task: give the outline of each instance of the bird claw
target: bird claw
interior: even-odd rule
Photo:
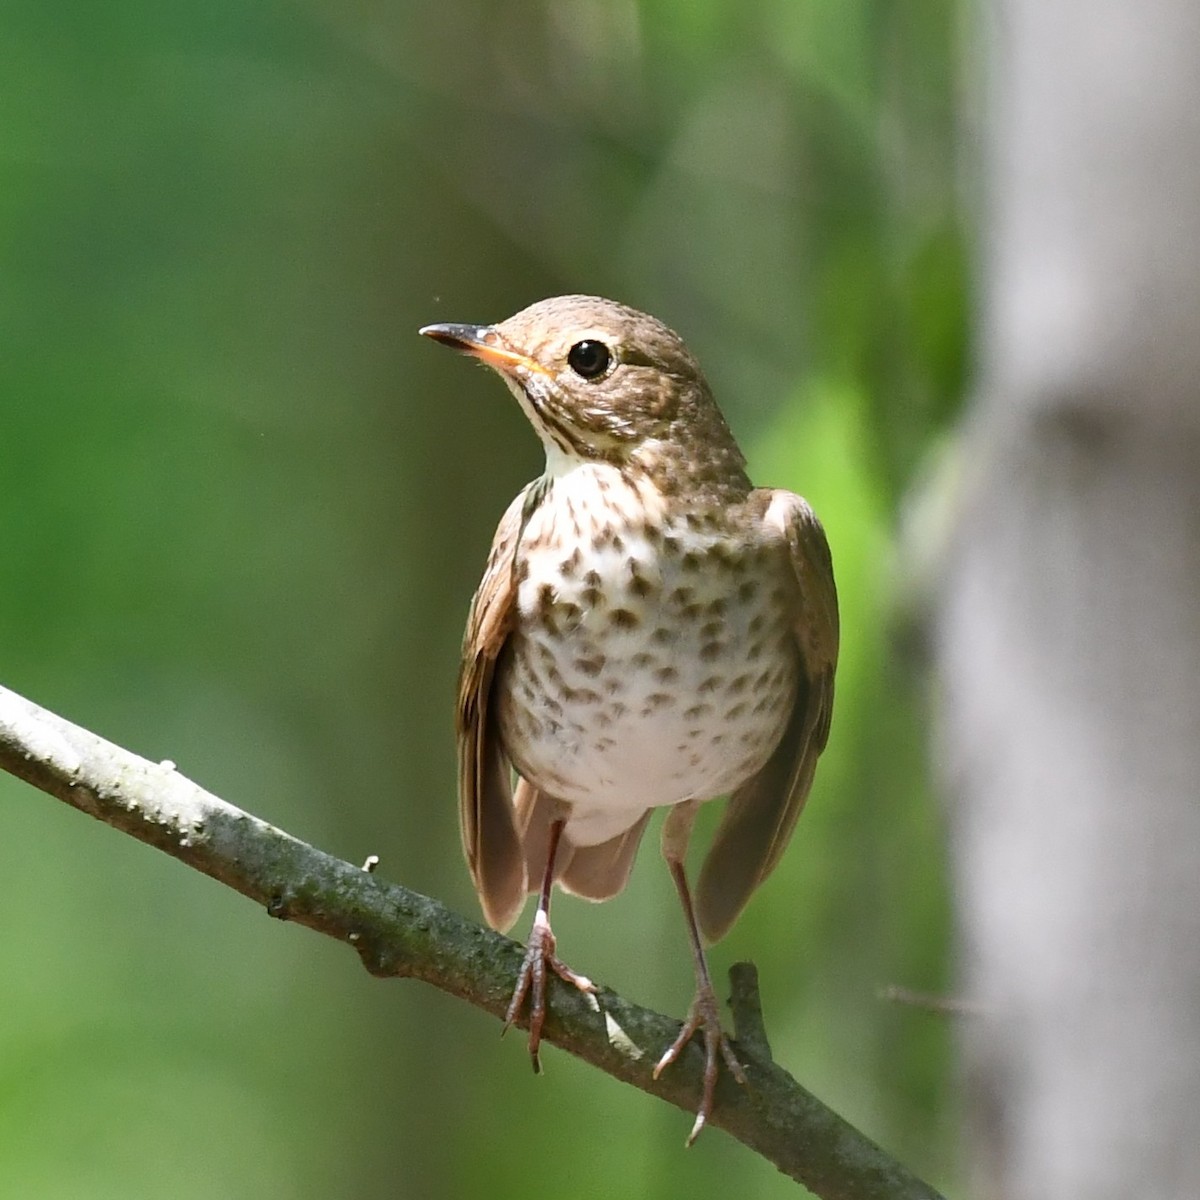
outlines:
[[[705,1049],[705,1065],[701,1098],[694,1124],[686,1142],[687,1147],[692,1145],[706,1124],[713,1110],[720,1060],[724,1059],[727,1068],[740,1085],[748,1083],[745,1072],[721,1026],[718,1001],[710,984],[698,989],[690,1007],[688,1016],[675,1040],[662,1056],[652,1072],[656,1080],[665,1068],[675,1062],[694,1034],[703,1029]]]
[[[596,987],[590,979],[573,971],[556,956],[556,941],[545,912],[539,908],[536,914],[515,988],[505,1016],[502,1035],[516,1022],[527,996],[529,1000],[529,1051],[535,1073],[541,1072],[539,1051],[546,1010],[545,992],[548,967],[565,982],[585,992],[596,992]]]

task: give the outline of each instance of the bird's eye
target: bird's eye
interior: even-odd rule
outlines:
[[[577,375],[586,380],[593,380],[599,378],[608,370],[612,360],[611,352],[604,343],[596,340],[583,340],[573,345],[568,352],[567,360],[570,367]]]

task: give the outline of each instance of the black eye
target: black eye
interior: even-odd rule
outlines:
[[[612,360],[611,352],[604,343],[594,340],[583,340],[573,345],[569,351],[567,361],[572,370],[583,379],[590,380],[598,378],[607,371]]]

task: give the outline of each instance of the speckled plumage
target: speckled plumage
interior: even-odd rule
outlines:
[[[565,841],[576,847],[594,846],[628,830],[649,808],[726,795],[762,767],[781,734],[797,687],[799,663],[792,630],[795,585],[779,536],[749,539],[716,512],[709,527],[696,529],[683,517],[666,511],[648,521],[645,514],[660,503],[651,480],[628,480],[610,464],[587,464],[552,482],[527,521],[514,557],[517,576],[516,619],[496,677],[500,736],[517,773],[567,805]]]
[[[720,1029],[698,935],[719,939],[778,860],[806,797],[829,728],[838,640],[836,596],[824,532],[804,499],[785,491],[752,488],[740,453],[695,361],[678,336],[650,316],[597,297],[571,296],[537,303],[497,326],[433,326],[423,332],[481,359],[502,375],[546,446],[547,470],[512,502],[501,522],[468,622],[459,690],[460,806],[464,848],[486,916],[499,929],[515,921],[528,890],[541,890],[542,900],[511,1019],[532,979],[531,1050],[537,1055],[545,965],[583,986],[555,957],[548,919],[550,884],[599,900],[623,888],[649,813],[672,805],[663,845],[692,930],[699,988],[691,1019],[659,1067],[671,1061],[693,1030],[704,1026],[710,1066],[694,1136],[711,1107],[718,1051],[741,1077]],[[732,797],[701,873],[693,905],[682,864],[695,805],[725,795]]]

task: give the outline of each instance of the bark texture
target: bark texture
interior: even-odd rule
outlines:
[[[1162,1200],[1200,1196],[1200,629],[1200,8],[1193,0],[1009,0],[991,14],[982,330],[978,395],[964,446],[961,507],[942,586],[938,631],[943,761],[954,810],[954,844],[966,992],[992,1015],[966,1024],[972,1127],[981,1197]]]

